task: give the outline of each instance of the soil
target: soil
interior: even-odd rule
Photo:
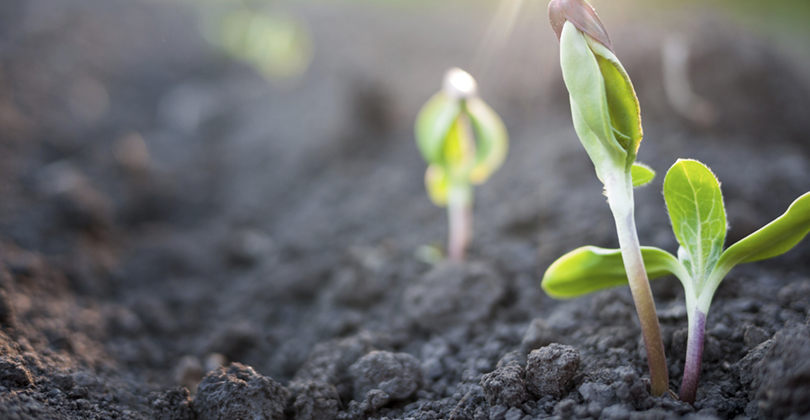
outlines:
[[[413,145],[412,124],[419,107],[439,86],[444,69],[469,63],[487,27],[489,12],[457,6],[415,7],[327,2],[289,5],[309,26],[316,52],[311,67],[297,83],[273,83],[209,45],[200,33],[201,10],[184,3],[113,0],[6,0],[0,8],[0,418],[5,419],[488,419],[710,419],[802,418],[810,413],[810,240],[777,259],[735,268],[719,288],[709,315],[701,381],[694,407],[669,396],[650,397],[645,356],[629,290],[621,288],[562,303],[544,295],[538,285],[544,269],[561,254],[584,244],[616,247],[615,228],[592,167],[574,133],[556,56],[557,46],[541,5],[528,6],[507,46],[479,74],[483,97],[503,116],[512,139],[505,167],[476,191],[474,241],[465,265],[430,264],[415,251],[424,245],[442,245],[446,234],[445,213],[429,203],[421,180],[425,166]],[[810,189],[810,78],[767,42],[715,18],[685,19],[664,25],[614,17],[613,43],[639,91],[646,132],[638,158],[659,171],[658,179],[635,194],[641,243],[676,251],[660,191],[663,173],[678,158],[697,158],[711,167],[723,184],[732,244],[782,213],[795,198]],[[663,93],[660,44],[670,28],[681,28],[691,43],[693,89],[714,107],[715,119],[698,127],[675,114]],[[669,277],[653,283],[674,392],[679,388],[685,352],[686,314],[681,284]]]

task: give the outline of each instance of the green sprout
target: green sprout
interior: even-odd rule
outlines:
[[[726,216],[720,185],[713,173],[700,162],[692,160],[678,160],[668,172],[664,182],[664,196],[674,232],[680,246],[676,257],[666,251],[652,247],[643,247],[642,252],[645,266],[650,280],[673,273],[684,286],[688,320],[688,334],[687,351],[680,397],[683,401],[694,403],[698,386],[707,316],[714,293],[722,280],[735,265],[776,257],[788,251],[800,242],[810,231],[810,191],[796,199],[784,214],[762,228],[724,250],[723,249],[727,228]],[[620,251],[589,246],[577,249],[560,258],[546,271],[542,284],[546,293],[555,298],[571,298],[595,291],[628,283],[628,279],[622,269],[622,255]]]
[[[591,6],[583,0],[552,0],[549,5],[549,20],[560,42],[560,59],[564,81],[570,95],[570,102],[575,130],[595,167],[597,177],[602,181],[615,222],[624,265],[640,322],[645,344],[650,372],[652,395],[659,396],[668,391],[668,374],[663,344],[653,298],[647,278],[635,225],[633,188],[650,181],[655,173],[647,167],[635,164],[637,150],[642,139],[642,131],[639,104],[629,76],[614,53],[607,31]]]
[[[504,162],[508,146],[508,135],[502,120],[478,95],[476,82],[471,75],[458,68],[452,68],[445,73],[443,90],[436,94],[424,105],[416,120],[415,135],[419,150],[429,165],[424,179],[430,199],[437,205],[448,209],[449,227],[448,256],[451,261],[462,262],[472,236],[472,221],[473,185],[482,184]]]

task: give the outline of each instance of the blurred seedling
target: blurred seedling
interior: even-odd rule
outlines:
[[[625,269],[638,315],[645,344],[650,372],[652,394],[657,397],[668,391],[668,374],[662,338],[652,295],[644,266],[635,224],[633,188],[653,180],[654,172],[648,167],[635,163],[637,151],[642,139],[642,130],[639,104],[630,78],[613,51],[607,31],[591,6],[583,0],[552,0],[549,5],[549,20],[560,42],[560,59],[564,81],[569,93],[575,131],[595,166],[596,174],[603,184],[615,222]]]
[[[656,247],[643,247],[642,252],[645,266],[650,280],[673,273],[684,286],[688,320],[688,339],[683,381],[680,394],[681,400],[691,403],[695,401],[699,379],[707,315],[714,294],[721,281],[735,265],[771,258],[783,254],[799,243],[810,231],[810,191],[793,202],[785,213],[767,225],[724,250],[723,249],[727,228],[726,215],[719,182],[707,167],[695,160],[678,160],[668,172],[664,181],[664,195],[674,233],[680,246],[676,256]],[[555,298],[571,298],[610,287],[627,284],[628,279],[623,270],[622,255],[619,250],[586,246],[573,251],[560,258],[546,271],[542,284],[546,293]]]
[[[476,82],[470,74],[458,68],[452,68],[446,72],[442,90],[433,96],[422,108],[416,120],[415,135],[418,147],[428,166],[425,176],[425,184],[430,198],[436,206],[447,207],[449,220],[448,259],[454,262],[462,262],[472,236],[473,185],[481,185],[503,164],[508,148],[508,134],[500,117],[479,97]]]
[[[312,56],[312,46],[309,31],[303,21],[291,15],[277,10],[271,11],[256,10],[245,6],[229,10],[209,17],[207,35],[208,39],[231,56],[250,65],[271,82],[293,79],[302,74],[309,66]]]

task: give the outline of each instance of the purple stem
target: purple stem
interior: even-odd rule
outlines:
[[[691,404],[695,402],[699,380],[704,342],[706,319],[706,314],[696,308],[694,313],[694,317],[690,320],[690,324],[688,332],[688,336],[687,351],[683,378],[680,395],[680,399]]]

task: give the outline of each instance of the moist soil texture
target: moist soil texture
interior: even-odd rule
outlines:
[[[308,26],[315,54],[308,70],[296,81],[271,82],[210,44],[199,29],[214,10],[198,9],[194,3],[123,0],[4,0],[0,6],[0,419],[291,419],[302,420],[417,419],[521,420],[538,419],[714,419],[805,418],[810,412],[810,240],[777,259],[735,268],[719,287],[709,317],[696,404],[650,395],[646,360],[634,307],[627,287],[608,290],[571,301],[554,301],[538,285],[547,265],[566,252],[583,245],[617,246],[613,221],[592,166],[574,132],[558,62],[558,47],[541,4],[528,4],[504,48],[480,49],[493,10],[327,2],[286,5]],[[696,158],[710,166],[722,183],[730,227],[728,243],[737,241],[781,214],[794,199],[810,188],[810,76],[771,44],[719,18],[640,20],[604,13],[615,46],[639,93],[645,133],[638,158],[659,171],[656,181],[636,191],[636,215],[641,244],[677,251],[661,193],[663,174],[677,158]],[[474,238],[467,263],[456,265],[431,261],[427,246],[442,248],[447,234],[445,211],[430,204],[423,186],[424,165],[414,145],[412,125],[419,107],[439,88],[444,69],[473,62],[483,96],[503,117],[512,137],[507,163],[476,193]],[[688,332],[683,292],[676,278],[653,281],[673,392],[679,391]],[[692,89],[710,105],[700,119],[680,117],[665,95],[661,46],[673,32],[681,32],[690,47],[688,74]]]

